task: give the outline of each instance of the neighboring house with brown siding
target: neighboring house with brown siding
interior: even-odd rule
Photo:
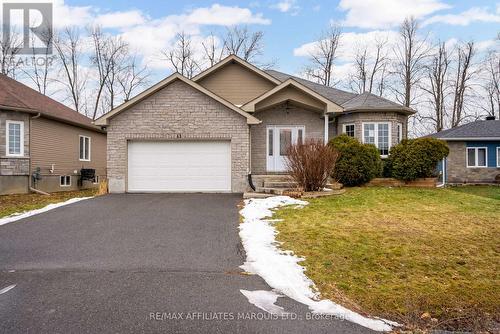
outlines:
[[[387,156],[391,147],[407,136],[407,118],[415,111],[383,98],[369,93],[355,94],[319,84],[276,71],[264,71],[237,57],[232,55],[196,76],[191,80],[175,73],[98,119],[95,123],[107,129],[107,155],[109,188],[111,192],[243,192],[249,189],[251,176],[285,173],[286,150],[290,145],[310,139],[326,142],[332,137],[345,133],[367,143],[375,144],[383,157]]]
[[[104,131],[92,124],[91,119],[36,91],[4,75],[0,75],[0,194],[27,193],[30,187],[47,192],[75,190],[82,188],[95,187],[99,180],[106,178],[106,135]],[[95,179],[80,182],[81,169],[95,169]],[[38,175],[37,179],[32,178],[34,174]]]

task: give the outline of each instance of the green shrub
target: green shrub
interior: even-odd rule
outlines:
[[[401,143],[391,148],[390,152],[389,161],[391,168],[391,173],[392,177],[402,180],[407,181],[434,176],[435,170],[438,162],[447,156],[449,152],[446,142],[433,138],[420,138],[416,139],[404,140]]]
[[[328,144],[339,152],[339,156],[333,172],[332,177],[341,183],[347,186],[354,186],[363,184],[380,175],[382,170],[382,163],[378,149],[374,145],[368,144],[362,144],[356,139],[346,135],[342,135],[332,139]]]

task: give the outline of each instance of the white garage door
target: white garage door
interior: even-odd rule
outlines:
[[[151,142],[132,141],[128,143],[128,191],[135,192],[229,192],[231,188],[231,159],[230,142],[173,141]]]

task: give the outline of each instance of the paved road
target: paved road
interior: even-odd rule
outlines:
[[[238,217],[237,208],[241,196],[230,194],[129,194],[124,195],[109,195],[76,203],[0,227],[0,289],[15,284],[14,288],[0,295],[0,333],[148,333],[152,332],[175,333],[364,333],[370,331],[351,323],[335,319],[319,320],[305,320],[308,311],[306,307],[288,298],[279,298],[277,303],[298,319],[269,319],[270,315],[249,303],[239,290],[271,290],[260,277],[243,275],[238,267],[244,262],[244,255],[237,232]],[[267,319],[240,319],[256,317]]]

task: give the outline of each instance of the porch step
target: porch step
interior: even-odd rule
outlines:
[[[258,198],[266,198],[271,197],[276,195],[268,193],[252,192],[245,192],[243,195],[243,199]]]
[[[290,189],[282,188],[277,188],[261,187],[257,187],[256,190],[256,192],[268,194],[278,195],[282,195],[284,192],[289,190]]]
[[[269,188],[297,188],[298,184],[294,181],[271,181],[265,180],[264,183],[264,187]]]

